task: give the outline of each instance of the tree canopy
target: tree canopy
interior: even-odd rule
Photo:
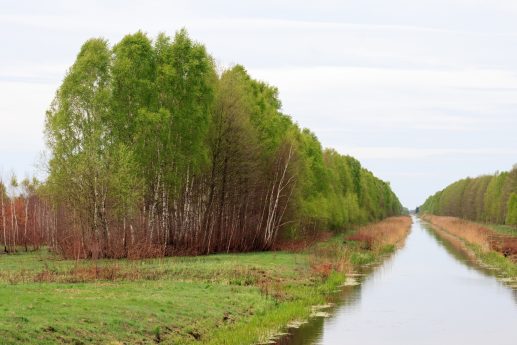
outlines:
[[[46,192],[58,217],[54,225],[58,247],[64,254],[91,257],[118,257],[135,255],[167,255],[180,252],[200,253],[270,249],[280,236],[299,236],[325,228],[339,229],[401,213],[402,207],[389,185],[366,170],[355,159],[324,148],[312,131],[301,128],[282,112],[278,89],[264,82],[253,79],[243,66],[238,65],[218,73],[213,59],[202,45],[190,39],[185,30],[181,30],[172,38],[160,33],[154,41],[141,31],[127,36],[111,48],[104,39],[91,39],[84,44],[58,91],[46,118],[46,136],[51,154]]]
[[[515,217],[517,204],[516,198],[517,188],[517,167],[514,166],[512,170],[508,172],[499,172],[492,175],[487,175],[474,178],[468,178],[457,181],[448,186],[442,190],[429,197],[419,209],[420,211],[439,215],[454,216],[481,222],[503,224],[510,224],[515,225],[517,222]]]

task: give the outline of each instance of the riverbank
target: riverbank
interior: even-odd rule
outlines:
[[[204,343],[209,344],[249,344],[266,341],[290,324],[307,319],[311,315],[312,306],[324,304],[330,294],[345,282],[347,273],[353,272],[360,265],[372,263],[393,250],[408,233],[411,222],[410,217],[394,217],[360,229],[355,233],[358,237],[339,235],[299,252],[271,252],[215,255],[196,257],[176,257],[148,260],[134,260],[70,261],[61,259],[45,251],[0,256],[0,337],[5,344],[149,344],[155,343],[176,344]]]
[[[474,258],[484,265],[499,271],[503,277],[513,280],[517,278],[517,237],[509,227],[493,225],[485,225],[472,222],[454,217],[448,217],[425,214],[420,217],[430,223],[438,233],[456,247],[472,258]]]

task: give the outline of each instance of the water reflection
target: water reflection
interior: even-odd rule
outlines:
[[[323,335],[324,324],[329,322],[338,317],[340,311],[344,309],[351,310],[355,305],[359,304],[362,296],[361,290],[365,283],[377,279],[377,275],[371,274],[377,270],[381,275],[383,271],[388,272],[391,268],[394,258],[401,252],[399,251],[393,255],[385,259],[381,265],[374,265],[366,266],[360,269],[356,278],[362,284],[353,286],[345,286],[342,290],[331,297],[330,301],[334,306],[327,310],[331,316],[325,319],[320,317],[311,319],[310,322],[301,325],[300,328],[291,330],[290,334],[277,341],[275,345],[297,345],[322,344],[321,339]]]
[[[370,344],[483,344],[489,343],[514,345],[517,332],[517,293],[495,279],[492,272],[477,266],[453,247],[438,237],[415,218],[412,231],[407,240],[405,247],[396,253],[391,259],[364,278],[362,285],[348,288],[339,296],[340,302],[336,307],[331,318],[325,319],[314,319],[293,333],[292,337],[282,343],[291,345]]]
[[[427,231],[430,236],[441,246],[446,249],[447,253],[451,255],[455,259],[463,263],[470,269],[476,270],[482,274],[487,276],[496,277],[499,275],[497,270],[491,269],[485,266],[480,265],[478,261],[473,257],[466,254],[466,248],[459,248],[457,245],[453,244],[446,239],[441,237],[439,233],[433,230],[430,224],[422,220],[420,220],[421,227]]]

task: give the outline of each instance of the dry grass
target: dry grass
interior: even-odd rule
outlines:
[[[347,241],[355,241],[359,242],[362,249],[373,250],[378,250],[384,246],[389,245],[400,245],[407,235],[411,227],[411,218],[407,216],[399,216],[397,217],[391,217],[376,223],[365,225],[352,235],[346,238]]]
[[[431,215],[424,215],[422,218],[445,231],[462,239],[470,243],[478,245],[483,251],[487,252],[491,250],[496,251],[507,257],[510,257],[513,261],[517,261],[517,238],[509,235],[502,235],[485,226],[462,219],[454,217],[439,216]]]
[[[333,242],[322,246],[315,246],[311,248],[309,256],[309,264],[312,272],[318,276],[327,277],[333,272],[350,272],[352,267],[350,261],[350,249],[337,242]]]
[[[445,230],[442,227],[434,225],[433,229],[438,236],[449,244],[457,251],[461,253],[470,259],[470,260],[474,261],[476,260],[476,256],[474,252],[466,246],[465,241],[461,238]]]
[[[455,217],[451,217],[428,215],[426,215],[422,218],[434,225],[439,227],[446,231],[467,241],[478,245],[485,251],[490,249],[488,240],[491,231],[487,228],[477,224],[461,219]]]
[[[333,272],[353,272],[355,265],[360,265],[365,261],[370,262],[377,259],[379,255],[387,252],[385,247],[390,247],[388,252],[394,250],[397,245],[401,244],[407,235],[411,227],[411,217],[392,217],[373,224],[366,225],[360,228],[353,234],[346,237],[344,243],[335,239],[310,248],[309,262],[312,272],[322,277],[327,277]],[[354,259],[354,257],[361,257],[361,260]]]
[[[273,250],[280,251],[284,251],[296,253],[302,252],[313,246],[317,243],[324,242],[329,240],[335,235],[330,231],[312,231],[298,239],[281,239],[273,245]]]
[[[35,272],[27,270],[23,270],[15,272],[0,272],[0,281],[7,281],[11,284],[16,284],[32,282],[41,283],[46,283],[50,282],[59,283],[88,283],[100,281],[126,281],[149,280],[156,280],[161,278],[166,275],[166,272],[158,270],[152,270],[148,269],[144,270],[126,265],[122,267],[116,263],[112,264],[98,265],[93,263],[88,265],[76,266],[66,270],[56,270],[55,268],[45,267],[41,271]]]
[[[397,245],[401,244],[406,237],[411,227],[411,218],[407,216],[401,216],[387,218],[379,222],[366,225],[360,228],[353,234],[345,238],[344,245],[335,241],[329,241],[325,245],[315,246],[311,249],[309,260],[310,265],[313,272],[323,277],[327,277],[333,272],[352,272],[354,267],[354,262],[353,257],[359,253],[368,253],[368,257],[373,259],[385,250],[386,246],[391,246],[392,250]],[[346,245],[353,241],[356,245]]]

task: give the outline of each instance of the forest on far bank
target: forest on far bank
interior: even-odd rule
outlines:
[[[324,148],[310,130],[301,128],[282,111],[277,88],[253,79],[240,64],[220,72],[203,45],[191,40],[185,30],[181,30],[172,38],[161,34],[153,40],[141,32],[126,36],[112,48],[105,39],[91,39],[83,44],[74,64],[69,69],[46,115],[45,133],[50,154],[47,181],[25,180],[20,184],[15,177],[0,184],[1,213],[0,234],[6,252],[14,251],[19,246],[47,246],[68,258],[145,257],[180,254],[202,254],[272,249],[277,241],[310,236],[321,230],[338,230],[400,214],[402,206],[388,183],[376,177],[355,159]]]
[[[504,224],[517,226],[517,163],[510,171],[498,172],[492,175],[486,175],[473,178],[466,178],[455,182],[431,196],[419,208],[419,212],[428,213],[438,215],[458,217],[485,223]]]

